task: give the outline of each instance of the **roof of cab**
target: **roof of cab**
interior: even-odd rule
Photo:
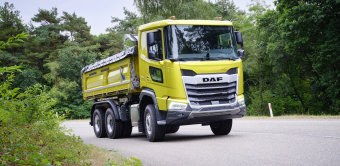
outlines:
[[[163,20],[159,21],[153,22],[139,26],[139,31],[144,31],[146,30],[158,28],[167,26],[168,25],[207,25],[224,26],[233,26],[231,22],[229,21],[210,20],[209,20]]]

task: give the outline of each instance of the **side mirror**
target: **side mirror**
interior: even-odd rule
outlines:
[[[155,44],[155,41],[154,32],[151,32],[147,33],[147,45],[150,46],[151,46]]]
[[[236,31],[235,32],[236,36],[237,44],[241,45],[243,48],[243,41],[242,34],[240,32]]]
[[[238,50],[238,54],[241,59],[244,55],[244,50]]]
[[[148,58],[151,59],[156,59],[156,53],[153,51],[149,51],[148,54]]]
[[[159,37],[154,35],[159,35],[161,33],[161,30],[157,30],[152,32],[147,33],[147,46],[148,54],[148,58],[151,59],[159,61],[162,60],[158,58],[157,55],[156,51],[154,50],[149,49],[154,46],[156,43],[157,45],[156,40],[157,39],[157,43],[159,39],[156,38],[154,37]],[[159,34],[155,34],[158,33],[159,33]]]
[[[235,30],[236,40],[237,44],[241,45],[241,48],[243,49],[239,50],[238,51],[239,58],[242,58],[244,55],[243,41],[242,34],[240,32],[236,31]]]

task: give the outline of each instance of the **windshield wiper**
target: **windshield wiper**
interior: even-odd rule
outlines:
[[[185,57],[183,58],[181,59],[199,59],[204,60],[205,57]]]
[[[185,61],[185,59],[202,59],[200,60],[204,61],[204,57],[185,57],[183,58],[169,58],[169,59],[171,62],[176,61]]]
[[[184,59],[180,58],[170,58],[168,59],[172,62],[177,61],[186,61]]]
[[[226,59],[230,60],[230,58],[226,57],[210,57],[210,59],[216,58],[217,59]]]

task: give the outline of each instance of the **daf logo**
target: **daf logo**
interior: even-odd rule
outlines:
[[[203,82],[217,82],[223,80],[222,77],[216,77],[218,78],[212,77],[210,78],[203,78]]]

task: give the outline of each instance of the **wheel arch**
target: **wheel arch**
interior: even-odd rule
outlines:
[[[158,107],[157,98],[156,100],[156,95],[153,89],[148,88],[144,88],[141,92],[139,97],[140,99],[139,105],[139,109],[140,117],[138,118],[143,119],[144,117],[144,113],[146,106],[150,104],[154,104],[154,105],[156,112],[157,120],[162,120],[162,117],[160,111]]]
[[[98,108],[104,111],[104,115],[106,110],[106,109],[110,108],[112,109],[115,116],[116,121],[117,120],[120,120],[121,118],[118,110],[116,106],[116,105],[113,100],[105,100],[107,101],[94,102],[94,103],[91,108],[91,127],[93,124],[93,114],[95,110],[96,109]]]

